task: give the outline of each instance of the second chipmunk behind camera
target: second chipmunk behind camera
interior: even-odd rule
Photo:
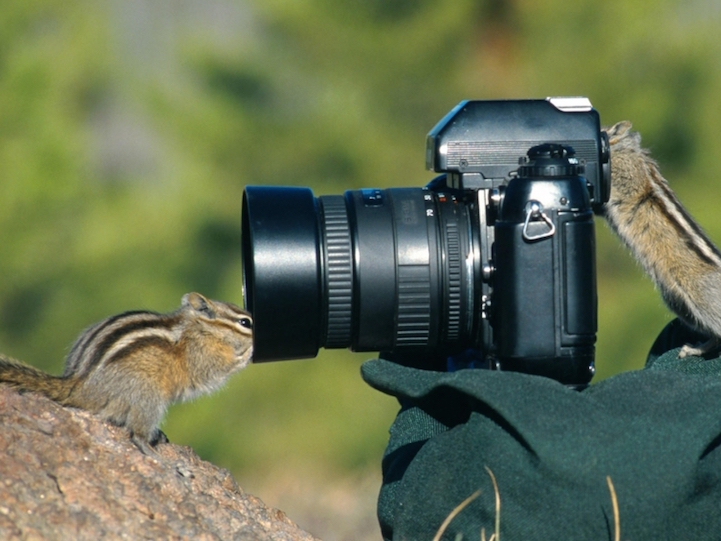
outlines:
[[[168,406],[172,403],[191,399],[214,391],[221,387],[230,375],[246,366],[251,360],[253,348],[252,320],[249,314],[232,304],[209,300],[197,293],[188,293],[182,299],[181,307],[173,313],[163,314],[147,311],[132,311],[110,317],[90,327],[79,336],[68,355],[63,376],[53,376],[7,357],[0,356],[0,381],[20,390],[38,392],[64,405],[84,409],[98,414],[114,424],[127,427],[136,446],[146,454],[158,441],[167,441],[158,427]]]
[[[611,151],[611,195],[605,209],[606,219],[653,280],[669,308],[690,327],[710,336],[709,341],[697,347],[686,344],[679,353],[679,357],[702,356],[721,345],[721,254],[680,203],[659,171],[657,164],[641,146],[640,134],[631,130],[630,122],[623,121],[607,130]]]

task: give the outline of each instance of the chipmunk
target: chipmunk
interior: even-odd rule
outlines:
[[[252,322],[250,315],[232,304],[209,300],[197,293],[189,293],[182,297],[181,307],[172,313],[163,314],[147,311],[131,311],[110,317],[90,327],[80,335],[70,350],[62,376],[53,376],[15,360],[0,356],[0,381],[23,391],[38,392],[63,405],[84,409],[98,414],[114,424],[127,427],[136,446],[147,455],[158,442],[168,442],[158,427],[168,406],[177,401],[185,401],[219,389],[230,375],[243,368],[250,362],[253,349]]]
[[[689,326],[711,336],[708,341],[698,346],[684,345],[678,357],[703,356],[721,345],[721,254],[683,207],[659,171],[658,165],[640,145],[641,136],[632,130],[629,122],[623,121],[607,130],[611,152],[611,196],[605,207],[605,216],[611,227],[625,243],[655,283],[668,307]]]

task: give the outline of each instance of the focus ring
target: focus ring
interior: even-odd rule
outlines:
[[[353,278],[352,271],[352,250],[350,230],[345,202],[343,196],[323,196],[319,198],[322,203],[324,216],[323,225],[324,243],[323,243],[326,266],[327,323],[325,348],[345,348],[351,344],[351,327]]]
[[[445,236],[447,263],[447,289],[446,294],[447,302],[446,329],[448,341],[455,341],[460,338],[461,320],[461,245],[459,228],[457,222],[446,221],[445,226]]]

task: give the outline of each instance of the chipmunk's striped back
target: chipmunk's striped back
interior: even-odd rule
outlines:
[[[184,317],[178,312],[164,314],[148,311],[128,311],[108,318],[86,329],[75,342],[67,357],[63,376],[83,376],[100,366],[121,359],[139,348],[152,344],[162,348],[169,347],[178,342],[182,332]]]
[[[76,341],[67,357],[64,373],[60,377],[50,375],[13,359],[0,356],[0,381],[22,390],[38,392],[62,404],[85,409],[99,414],[116,424],[129,427],[133,435],[141,439],[136,441],[144,450],[142,441],[155,441],[157,426],[167,405],[165,397],[182,395],[177,390],[169,391],[161,386],[184,385],[190,378],[168,381],[165,366],[172,367],[172,362],[182,357],[185,344],[179,344],[187,322],[197,318],[196,310],[186,303],[178,310],[167,315],[148,311],[132,311],[110,317],[86,329]],[[169,371],[180,373],[189,371],[187,363]]]
[[[648,222],[664,227],[664,233],[676,232],[673,238],[681,249],[685,247],[696,255],[700,261],[716,268],[721,268],[721,253],[681,204],[660,172],[657,163],[650,156],[647,150],[642,148],[640,134],[631,130],[630,122],[621,122],[607,130],[612,153],[611,160],[612,177],[611,184],[611,197],[606,206],[606,215],[610,224],[628,245],[636,241],[639,245],[633,252],[643,250],[643,258],[650,258],[657,253],[659,247],[651,243],[644,244],[637,238],[654,234],[648,227]]]
[[[713,337],[708,343],[697,348],[685,346],[678,356],[702,355],[716,347],[721,336],[721,253],[681,204],[660,172],[657,164],[641,146],[640,134],[631,130],[631,123],[621,122],[607,130],[611,152],[611,196],[605,207],[605,216],[609,224],[629,248],[657,286],[666,304],[688,325]]]
[[[189,293],[182,298],[180,309],[168,314],[145,311],[126,312],[106,319],[85,330],[76,341],[67,357],[64,375],[55,377],[9,358],[0,356],[0,382],[21,390],[38,392],[64,405],[81,408],[98,414],[115,424],[129,428],[133,440],[141,450],[146,451],[163,437],[158,427],[168,405],[177,401],[187,400],[220,388],[230,375],[243,368],[250,362],[253,350],[252,317],[232,304],[210,300],[197,293]]]

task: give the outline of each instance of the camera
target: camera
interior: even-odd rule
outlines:
[[[319,348],[350,348],[355,351],[388,351],[392,357],[422,358],[428,369],[443,369],[448,359],[469,354],[492,368],[546,376],[568,384],[585,384],[593,377],[597,319],[594,214],[600,212],[610,192],[609,144],[598,115],[587,98],[551,98],[530,100],[461,101],[427,134],[426,168],[440,174],[423,188],[362,189],[315,197],[309,188],[246,186],[243,197],[242,246],[245,306],[254,316],[254,362],[316,356]]]

